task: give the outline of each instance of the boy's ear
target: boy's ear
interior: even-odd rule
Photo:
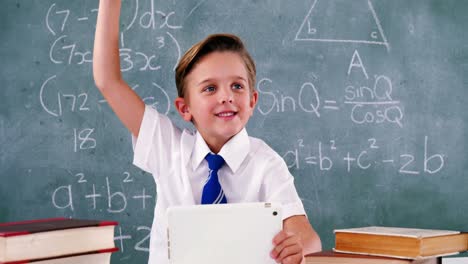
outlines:
[[[186,104],[185,99],[181,97],[177,97],[175,100],[175,106],[178,112],[185,121],[189,122],[192,120],[192,116],[190,112],[188,104]]]
[[[254,91],[250,96],[250,107],[253,109],[255,108],[258,98],[258,95],[257,91]],[[252,115],[253,113],[253,112],[252,110]]]

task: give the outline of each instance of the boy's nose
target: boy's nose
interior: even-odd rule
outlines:
[[[232,97],[226,97],[228,98],[224,98],[221,102],[222,104],[227,103],[232,103],[233,102]]]
[[[222,89],[222,92],[220,94],[220,102],[223,104],[228,103],[232,103],[233,101],[233,91],[232,93],[231,89]]]

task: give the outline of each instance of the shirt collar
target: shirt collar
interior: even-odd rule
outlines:
[[[223,146],[218,154],[222,156],[226,163],[234,174],[236,172],[246,157],[250,149],[250,141],[247,132],[245,128],[244,128],[227,142]],[[204,159],[207,154],[211,152],[205,141],[199,132],[197,130],[196,137],[194,147],[192,154],[191,161],[193,170],[196,170],[201,163]]]

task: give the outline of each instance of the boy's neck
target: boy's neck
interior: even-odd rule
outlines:
[[[228,138],[223,139],[218,137],[207,137],[203,135],[203,134],[199,132],[201,136],[205,142],[212,153],[217,154],[218,154],[227,142],[228,142],[242,131],[242,129],[232,136]]]
[[[219,140],[213,139],[215,140],[208,140],[204,138],[205,141],[210,150],[215,154],[218,154],[222,148],[232,137],[226,140]]]

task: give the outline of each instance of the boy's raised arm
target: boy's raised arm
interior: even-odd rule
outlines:
[[[119,20],[121,4],[121,0],[100,0],[94,44],[93,59],[93,74],[95,83],[115,113],[132,134],[137,137],[138,135],[144,112],[144,103],[140,97],[136,94],[122,78],[120,67],[119,42]]]

